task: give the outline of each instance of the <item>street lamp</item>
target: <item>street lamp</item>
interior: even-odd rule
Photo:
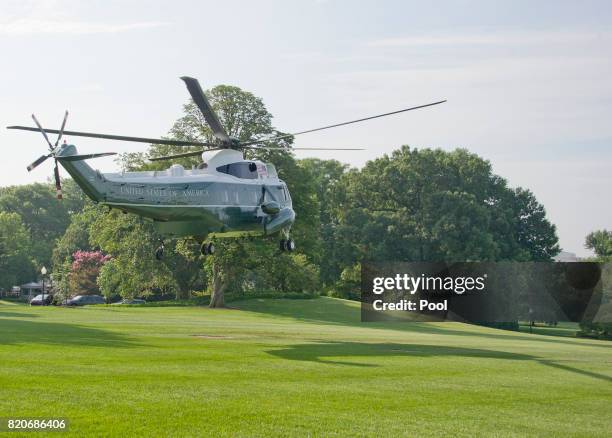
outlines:
[[[47,273],[47,270],[45,266],[44,265],[41,269],[42,279],[42,300],[41,305],[44,306],[45,304],[45,277]]]

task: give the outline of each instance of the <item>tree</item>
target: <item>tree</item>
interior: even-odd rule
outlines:
[[[361,288],[361,265],[357,263],[353,265],[344,268],[340,275],[339,279],[334,286],[332,290],[332,295],[336,295],[339,297],[355,300],[359,300]]]
[[[268,239],[257,238],[255,239],[220,239],[217,243],[218,247],[214,256],[206,258],[204,266],[210,283],[211,293],[211,307],[223,307],[225,300],[225,292],[230,293],[235,296],[260,292],[265,293],[278,293],[285,292],[308,293],[316,292],[319,286],[319,276],[318,267],[310,261],[305,254],[280,252],[276,244]]]
[[[229,135],[243,141],[270,135],[275,132],[271,124],[272,116],[267,110],[261,99],[246,91],[234,86],[220,85],[206,91],[206,96],[217,114],[220,121]],[[184,115],[175,122],[169,133],[170,137],[189,141],[214,142],[215,138],[198,107],[190,100],[183,108]],[[124,170],[155,170],[162,169],[167,166],[167,162],[146,162],[147,158],[158,157],[192,151],[199,151],[202,147],[184,147],[158,144],[149,146],[147,153],[134,153],[122,154],[119,158],[119,162]],[[197,164],[201,161],[197,156],[172,160],[188,168]]]
[[[305,177],[314,187],[319,208],[319,222],[318,239],[320,243],[319,258],[315,260],[319,262],[321,279],[323,283],[331,284],[336,281],[340,273],[338,265],[335,261],[339,254],[337,254],[338,248],[334,235],[337,225],[337,219],[334,213],[334,191],[348,169],[348,165],[335,160],[324,160],[313,158],[298,161],[298,166],[307,172]]]
[[[54,268],[61,265],[68,260],[72,263],[72,255],[77,251],[90,251],[94,249],[89,242],[89,228],[96,218],[100,213],[99,208],[94,205],[92,201],[87,201],[82,211],[72,215],[70,223],[62,236],[56,242],[52,255],[52,260]]]
[[[266,145],[279,148],[272,150],[250,150],[246,152],[247,158],[258,159],[275,165],[279,175],[290,187],[294,210],[300,219],[292,230],[293,237],[300,242],[300,252],[305,255],[303,259],[297,256],[278,257],[277,243],[269,240],[222,240],[216,243],[217,252],[206,260],[206,271],[211,281],[211,307],[223,307],[225,291],[244,292],[255,278],[261,287],[270,287],[270,282],[262,280],[274,272],[279,283],[287,286],[296,282],[289,281],[300,274],[289,266],[306,265],[308,273],[315,273],[318,284],[318,272],[311,263],[319,261],[320,243],[318,232],[318,204],[314,184],[306,170],[298,165],[291,152],[292,137]],[[235,86],[219,85],[206,92],[208,99],[229,135],[244,141],[279,134],[272,126],[272,116],[267,110],[261,99]],[[215,140],[199,109],[190,101],[184,108],[185,115],[176,122],[170,131],[171,138],[208,142]],[[170,155],[200,148],[187,148],[165,145],[151,145],[146,154],[127,154],[120,157],[122,167],[127,170],[161,169],[169,163],[146,163],[144,158]],[[198,164],[200,160],[196,157],[172,160],[186,167]],[[281,272],[293,278],[279,278]],[[185,248],[189,246],[180,241],[176,244]]]
[[[536,199],[531,191],[521,188],[515,188],[511,194],[511,202],[513,202],[513,207],[512,211],[515,218],[515,230],[518,243],[520,248],[528,252],[530,260],[539,261],[545,261],[550,260],[560,252],[555,226],[550,223],[546,218],[546,212],[544,208]]]
[[[97,282],[103,294],[108,298],[117,294],[125,298],[131,298],[139,296],[149,296],[155,292],[165,293],[176,290],[177,285],[172,272],[165,263],[160,263],[152,256],[156,245],[155,235],[152,223],[136,216],[123,214],[116,210],[109,212],[99,211],[89,228],[89,237],[91,245],[99,248],[113,258],[102,266]]]
[[[36,266],[51,265],[52,252],[55,244],[55,240],[63,235],[70,222],[71,216],[82,209],[85,201],[83,193],[71,179],[62,180],[63,186],[64,200],[56,199],[55,187],[48,183],[46,184],[36,183],[27,185],[7,187],[0,190],[0,211],[17,213],[20,217],[29,233],[32,247],[31,254]]]
[[[99,289],[97,279],[103,265],[110,260],[109,256],[105,255],[100,251],[85,251],[77,250],[73,255],[73,260],[70,271],[69,279],[70,289],[77,294],[82,295],[99,294]]]
[[[30,257],[30,250],[31,246],[30,237],[19,215],[15,213],[8,213],[0,211],[0,289],[8,290],[13,286],[24,283],[32,279],[36,274],[36,269]]]
[[[75,285],[67,279],[74,260],[73,253],[101,250],[112,256],[111,266],[100,270],[103,283],[98,283],[107,299],[117,295],[128,297],[151,294],[155,292],[175,291],[177,299],[188,298],[190,290],[197,284],[203,282],[199,252],[185,241],[167,242],[167,255],[161,263],[152,257],[158,238],[150,221],[136,216],[120,214],[117,210],[110,211],[106,208],[87,202],[83,211],[71,217],[71,222],[63,236],[59,239],[53,253],[54,267],[54,277],[59,288],[67,294],[73,293]]]
[[[449,152],[428,149],[418,150],[405,146],[387,156],[368,162],[363,169],[346,172],[334,189],[334,213],[338,221],[334,236],[337,270],[341,271],[360,260],[437,261],[548,260],[559,252],[555,227],[546,218],[544,209],[530,192],[520,189],[510,190],[503,179],[493,174],[490,163],[462,149]]]
[[[598,258],[602,261],[607,261],[612,259],[612,232],[605,229],[601,230],[594,231],[588,234],[585,239],[585,248],[589,249],[594,251],[597,258]]]

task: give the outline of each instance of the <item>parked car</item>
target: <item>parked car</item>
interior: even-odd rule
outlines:
[[[39,294],[30,300],[30,305],[49,305],[51,304],[53,300],[53,296],[49,294]]]
[[[98,304],[105,304],[106,302],[102,296],[98,295],[78,295],[68,300],[66,304],[68,306],[78,306]]]
[[[143,299],[124,299],[118,302],[112,303],[114,305],[139,305],[146,304],[146,301]]]

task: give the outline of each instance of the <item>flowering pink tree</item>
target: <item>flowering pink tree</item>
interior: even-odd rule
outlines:
[[[99,289],[96,280],[99,274],[101,267],[111,258],[100,251],[84,251],[78,250],[72,254],[73,260],[70,273],[70,288],[73,293],[80,294],[99,294]]]

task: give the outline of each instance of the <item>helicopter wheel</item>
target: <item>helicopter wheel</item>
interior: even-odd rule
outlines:
[[[280,242],[280,247],[281,251],[285,251],[292,252],[294,251],[296,246],[294,241],[293,240],[289,238],[290,239],[282,239]]]
[[[209,243],[203,242],[200,249],[202,255],[213,255],[215,251],[215,247],[213,243],[211,242]]]
[[[158,260],[162,260],[162,259],[164,255],[164,246],[162,242],[161,244],[155,251],[155,258]]]
[[[286,248],[286,249],[288,252],[292,252],[295,250],[296,246],[294,241],[292,240],[294,239],[288,239],[285,244]]]

